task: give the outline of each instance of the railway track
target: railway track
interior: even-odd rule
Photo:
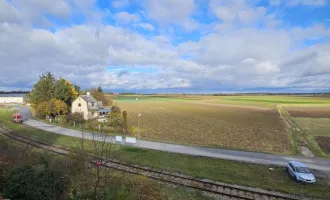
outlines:
[[[231,199],[254,200],[296,200],[307,199],[309,198],[298,197],[291,195],[280,193],[267,191],[263,190],[232,185],[227,184],[208,180],[198,179],[183,175],[139,166],[126,164],[118,161],[109,159],[105,160],[91,155],[89,155],[89,159],[91,163],[96,164],[103,167],[110,168],[132,174],[145,176],[158,181],[165,182],[170,184],[184,186],[202,191],[214,195],[220,199]],[[21,142],[35,147],[44,149],[56,153],[56,154],[67,155],[72,152],[69,150],[32,139],[13,132],[4,128],[0,128],[0,133],[8,137]]]

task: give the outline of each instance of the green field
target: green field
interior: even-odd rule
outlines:
[[[137,149],[133,147],[125,147],[116,145],[112,145],[111,149],[109,154],[111,158],[117,159],[127,163],[132,163],[141,165],[190,175],[194,177],[204,178],[223,182],[260,188],[299,195],[319,197],[327,199],[330,198],[330,192],[329,190],[330,184],[329,180],[319,178],[317,184],[313,185],[304,185],[295,183],[287,174],[284,168],[281,167],[250,164],[210,158],[200,157],[156,151],[141,149]],[[0,124],[4,125],[14,131],[26,136],[60,146],[71,147],[75,147],[80,144],[80,139],[55,134],[36,129],[20,124],[14,124],[10,122],[11,113],[8,111],[0,111]],[[91,150],[93,143],[85,141],[85,145],[87,149]],[[268,169],[271,167],[273,170]]]
[[[305,131],[314,136],[326,136],[330,137],[330,118],[304,118],[298,117],[294,119],[299,126],[301,128]]]
[[[322,108],[330,105],[330,97],[296,96],[207,96],[185,95],[159,95],[151,96],[135,95],[133,96],[114,96],[115,103],[128,112],[129,122],[133,127],[137,128],[137,115],[141,112],[140,130],[142,138],[149,140],[154,140],[194,145],[218,147],[222,148],[285,154],[294,154],[288,133],[288,128],[283,121],[277,110],[277,105],[283,105],[297,110],[311,107],[325,110]]]

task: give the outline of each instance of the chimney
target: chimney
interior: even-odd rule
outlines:
[[[90,92],[87,92],[87,95],[90,96]]]

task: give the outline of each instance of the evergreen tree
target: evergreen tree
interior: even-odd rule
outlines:
[[[67,82],[66,80],[61,78],[61,79],[56,82],[55,87],[54,94],[54,98],[59,99],[66,103],[69,107],[70,106],[72,101],[73,101],[73,98],[71,93],[71,89],[69,85],[65,83]]]
[[[97,90],[99,93],[103,93],[103,90],[100,85]]]
[[[46,72],[41,75],[38,81],[34,86],[34,87],[30,93],[28,95],[29,101],[30,99],[31,104],[35,109],[39,102],[48,101],[54,97],[54,92],[56,81],[56,80],[53,74],[49,72]]]

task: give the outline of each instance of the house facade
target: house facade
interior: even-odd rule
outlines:
[[[97,118],[103,115],[107,115],[111,110],[108,108],[104,108],[102,101],[97,101],[91,96],[89,92],[88,91],[86,95],[81,95],[76,99],[72,102],[71,112],[73,113],[77,112],[79,113],[83,113],[84,119],[86,120],[90,119]]]

